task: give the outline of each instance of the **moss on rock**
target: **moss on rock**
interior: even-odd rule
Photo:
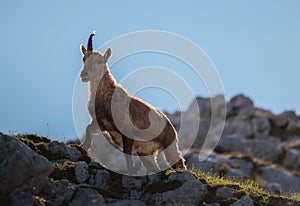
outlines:
[[[53,178],[55,180],[66,179],[73,183],[78,183],[75,176],[75,172],[74,169],[76,164],[75,162],[67,161],[63,163],[55,163],[55,167],[53,172],[50,176],[50,178]]]
[[[37,149],[34,142],[32,140],[24,138],[19,138],[21,141],[34,151],[37,152]]]
[[[40,136],[33,134],[19,134],[15,136],[20,139],[25,139],[30,140],[34,143],[39,143],[41,142],[48,143],[52,141],[48,138]]]

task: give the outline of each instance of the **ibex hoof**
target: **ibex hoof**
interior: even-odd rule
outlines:
[[[171,167],[173,168],[171,169],[178,170],[187,170],[187,168],[184,162],[185,161],[181,159]]]

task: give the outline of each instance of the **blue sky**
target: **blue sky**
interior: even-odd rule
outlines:
[[[300,2],[295,0],[281,1],[229,1],[130,1],[131,3],[123,1],[20,1],[13,0],[0,2],[1,47],[0,54],[1,61],[0,80],[1,103],[0,108],[0,131],[7,132],[11,131],[33,133],[49,136],[54,139],[76,138],[72,115],[72,99],[74,83],[82,65],[82,59],[79,49],[79,45],[86,42],[91,31],[96,30],[97,34],[94,44],[96,48],[105,42],[125,33],[143,30],[161,30],[175,33],[191,40],[206,52],[215,65],[222,79],[227,100],[237,94],[242,93],[252,98],[257,106],[279,113],[285,110],[295,110],[300,114],[300,94],[298,85],[300,74],[300,62],[299,58],[300,42]],[[138,60],[132,57],[114,67],[147,66],[151,63],[151,54],[149,58],[140,56]],[[158,99],[147,94],[147,100],[158,106],[170,111],[177,108],[172,102],[154,102]],[[125,74],[116,68],[111,70],[118,80]]]

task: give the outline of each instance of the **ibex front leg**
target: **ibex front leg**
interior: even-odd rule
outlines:
[[[87,126],[86,131],[85,140],[84,138],[83,147],[84,147],[86,151],[87,150],[91,147],[91,143],[92,137],[91,139],[92,134],[96,134],[100,133],[100,131],[97,121],[93,120],[92,120],[90,124]]]
[[[134,140],[123,135],[122,137],[123,145],[123,151],[125,154],[126,161],[128,170],[133,170],[134,168],[133,162],[132,159],[132,148],[134,141]]]

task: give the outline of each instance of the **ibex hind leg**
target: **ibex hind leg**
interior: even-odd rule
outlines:
[[[179,149],[177,144],[175,143],[177,142],[173,142],[171,145],[164,150],[165,157],[169,165],[174,169],[181,169],[185,170],[187,169],[185,163],[185,161],[180,150]]]
[[[144,166],[147,170],[150,173],[159,172],[160,170],[160,168],[157,162],[156,155],[151,155],[143,156],[142,154],[138,153],[139,157],[142,162]]]
[[[134,171],[134,165],[132,159],[132,148],[134,141],[134,140],[125,136],[122,136],[123,146],[123,150],[125,157],[127,165],[127,169],[130,171]]]

